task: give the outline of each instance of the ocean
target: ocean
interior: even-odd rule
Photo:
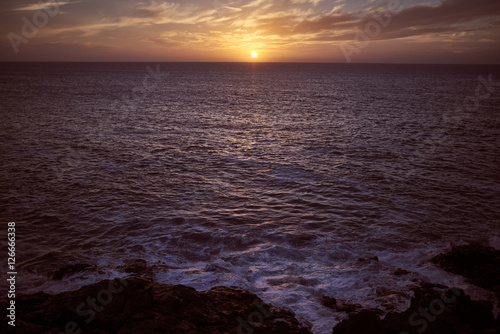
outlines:
[[[322,295],[388,311],[408,308],[411,295],[409,288],[423,281],[459,286],[476,298],[492,298],[486,291],[473,286],[429,263],[430,258],[456,245],[477,242],[500,249],[500,66],[468,65],[228,63],[0,63],[0,210],[5,232],[9,221],[16,221],[17,286],[20,293],[68,291],[107,278],[127,276],[122,266],[142,258],[152,268],[156,282],[183,284],[202,290],[221,285],[245,287],[268,303],[293,310],[299,320],[313,324],[314,333],[328,333],[342,317],[320,304]],[[57,281],[51,280],[54,271],[78,262],[97,266]],[[407,275],[393,275],[398,267],[411,272]],[[7,262],[2,260],[1,271],[7,272]],[[361,261],[377,255],[378,261]]]

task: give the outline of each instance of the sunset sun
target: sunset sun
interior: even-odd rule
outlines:
[[[252,52],[251,56],[254,58],[256,58],[258,55],[258,53],[256,52]]]

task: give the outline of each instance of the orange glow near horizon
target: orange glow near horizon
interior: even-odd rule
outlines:
[[[500,58],[500,25],[491,25],[492,20],[500,18],[499,0],[487,0],[467,3],[463,0],[448,0],[438,4],[430,4],[425,0],[414,0],[410,3],[399,2],[397,9],[390,6],[380,8],[371,2],[356,4],[343,0],[333,6],[330,1],[308,0],[277,2],[264,2],[257,0],[247,2],[228,0],[212,2],[197,0],[186,0],[182,2],[140,1],[133,0],[108,3],[93,1],[50,2],[57,8],[21,4],[29,1],[8,2],[0,15],[6,33],[0,36],[0,61],[190,61],[222,62],[226,61],[285,62],[340,62],[467,63],[497,63]],[[39,28],[32,20],[43,15],[49,19]],[[367,20],[360,13],[379,13],[378,18]],[[26,34],[36,26],[38,32]]]

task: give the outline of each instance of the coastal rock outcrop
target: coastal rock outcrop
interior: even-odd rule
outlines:
[[[123,266],[123,272],[134,274],[126,278],[106,280],[71,291],[52,295],[41,293],[17,296],[15,303],[16,313],[15,332],[26,334],[133,334],[180,333],[248,334],[259,333],[306,334],[311,333],[310,325],[299,322],[291,311],[274,307],[265,303],[255,295],[243,289],[235,287],[217,287],[201,292],[187,286],[156,283],[152,279],[153,269],[143,260],[135,260]],[[448,334],[453,333],[476,334],[500,334],[500,317],[494,318],[492,302],[471,300],[462,289],[427,283],[412,287],[414,296],[408,309],[403,312],[391,312],[382,317],[383,311],[376,309],[367,309],[359,304],[350,304],[330,296],[321,297],[321,303],[335,312],[347,313],[348,317],[333,327],[333,334],[410,334],[419,333]],[[452,247],[450,252],[435,257],[431,260],[447,271],[464,276],[471,283],[500,295],[500,251],[490,247],[475,245]],[[85,263],[65,267],[54,274],[55,281],[76,272],[97,269]],[[8,333],[9,327],[6,321],[0,323],[0,333]],[[399,268],[393,274],[397,276],[409,275],[409,271]],[[378,261],[375,257],[359,261]],[[9,306],[0,302],[2,308]]]
[[[476,334],[488,334],[499,333],[499,328],[492,312],[492,303],[484,301],[473,301],[461,289],[453,288],[444,288],[438,285],[424,284],[424,286],[413,288],[415,295],[412,299],[410,307],[406,311],[399,313],[389,313],[382,320],[379,316],[377,310],[362,310],[353,314],[333,328],[333,334],[359,334],[363,333],[384,334],[407,334],[420,333],[447,334],[451,333]]]
[[[17,317],[15,329],[16,333],[31,334],[55,334],[66,333],[77,334],[81,333],[100,334],[115,333],[119,334],[194,333],[246,333],[260,333],[307,334],[311,333],[308,327],[301,324],[290,311],[273,307],[265,303],[255,295],[243,289],[234,287],[217,287],[201,292],[186,286],[155,283],[138,277],[131,277],[124,279],[107,280],[91,285],[82,287],[78,290],[51,295],[43,293],[19,296],[16,300]],[[0,325],[0,332],[7,333],[7,325],[5,321]]]
[[[468,282],[485,289],[495,292],[500,300],[500,252],[494,248],[477,244],[470,244],[461,246],[453,247],[450,252],[436,256],[431,261],[435,263],[448,272],[460,275],[466,278]]]
[[[473,301],[463,290],[456,288],[449,288],[441,285],[424,283],[420,287],[413,287],[414,295],[410,306],[406,311],[399,313],[389,313],[381,319],[379,310],[357,310],[332,329],[334,334],[359,334],[363,333],[386,334],[406,334],[421,333],[447,334],[451,333],[476,334],[500,334],[500,316],[495,320],[493,313],[493,306],[491,301]],[[500,300],[500,251],[491,247],[474,244],[453,247],[449,252],[434,257],[431,261],[447,271],[465,277],[469,283],[473,284],[496,293]],[[408,273],[399,268],[393,275],[402,275]]]

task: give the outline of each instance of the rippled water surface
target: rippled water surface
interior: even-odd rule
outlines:
[[[312,322],[315,333],[329,333],[339,317],[320,305],[319,297],[327,295],[388,310],[406,308],[410,295],[408,287],[420,280],[462,282],[427,263],[430,257],[453,244],[474,241],[500,246],[500,87],[480,88],[481,99],[474,103],[480,76],[500,82],[500,67],[484,66],[293,64],[202,64],[53,63],[47,64],[0,64],[0,156],[1,218],[17,222],[19,287],[26,292],[40,291],[55,292],[74,288],[103,278],[125,275],[119,267],[135,259],[143,259],[153,266],[156,280],[206,289],[218,285],[237,285],[257,293],[264,301],[293,309],[300,320]],[[59,283],[49,280],[55,270],[72,263],[96,264],[98,269],[76,274]],[[391,274],[398,266],[413,272],[400,278]],[[357,262],[357,258],[379,256],[379,262]]]

